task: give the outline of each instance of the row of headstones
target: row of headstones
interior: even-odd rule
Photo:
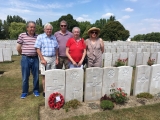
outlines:
[[[97,67],[87,68],[85,72],[85,75],[83,69],[77,68],[65,70],[55,69],[46,71],[45,74],[45,79],[46,77],[45,84],[45,107],[48,107],[48,99],[49,97],[52,93],[57,92],[61,93],[64,97],[66,102],[73,99],[76,99],[82,102],[83,102],[83,96],[84,98],[84,102],[96,101],[100,99],[103,95],[107,94],[108,95],[110,94],[110,90],[114,88],[122,88],[129,97],[130,95],[132,78],[133,68],[129,66],[124,66],[120,67],[107,67],[101,68]],[[148,92],[152,94],[156,94],[160,92],[160,64],[155,64],[157,65],[149,66],[145,65],[137,66],[136,68],[134,80],[133,95],[136,95],[143,92]]]
[[[17,40],[0,40],[0,62],[7,61],[11,61],[11,56],[14,55],[18,55],[18,53],[16,49]]]
[[[151,59],[155,59],[155,63],[153,64],[160,64],[160,52],[148,53],[150,52],[136,52],[138,53],[132,52],[123,52],[119,53],[105,53],[103,54],[104,62],[104,67],[114,66],[116,61],[119,59],[123,60],[127,58],[128,58],[127,64],[125,65],[131,66],[146,65],[147,65],[147,63],[149,59],[150,56]]]
[[[105,48],[105,51],[103,52],[107,53],[111,53],[116,52],[116,53],[125,52],[148,52],[152,53],[156,52],[160,52],[160,48]]]
[[[128,42],[124,41],[114,41],[112,42],[104,41],[104,45],[107,46],[113,46],[111,47],[118,46],[116,47],[121,46],[131,46],[135,47],[146,46],[160,46],[160,43],[156,42],[138,42],[132,41]]]
[[[150,52],[139,52],[141,53],[137,52],[138,53],[132,52],[121,52],[119,53],[104,53],[103,55],[104,63],[104,67],[115,66],[115,62],[119,59],[123,60],[127,58],[128,58],[128,61],[126,63],[127,66],[132,66],[143,65],[147,65],[147,63],[149,59],[150,56],[150,59],[154,59],[155,61],[154,65],[155,64],[160,64],[160,52],[148,53]]]

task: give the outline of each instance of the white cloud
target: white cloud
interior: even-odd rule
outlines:
[[[134,11],[134,9],[128,8],[127,8],[123,11],[130,12]]]
[[[90,0],[80,0],[77,2],[82,3],[87,3],[92,1]]]
[[[80,22],[87,21],[91,22],[93,20],[88,18],[82,17],[77,17],[76,20]]]
[[[9,8],[10,11],[17,13],[30,13],[32,11],[25,9],[19,9],[13,8]]]
[[[109,16],[114,16],[114,14],[112,13],[105,13],[107,14],[103,14],[102,17],[102,18],[111,17]]]
[[[160,19],[149,18],[147,19],[143,19],[143,21],[150,22],[160,22]]]
[[[82,17],[88,17],[88,15],[84,14],[83,13]]]

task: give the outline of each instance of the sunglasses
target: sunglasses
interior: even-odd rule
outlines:
[[[67,27],[67,25],[59,25],[62,27]]]
[[[91,31],[91,34],[96,34],[97,36],[98,32],[92,31]]]

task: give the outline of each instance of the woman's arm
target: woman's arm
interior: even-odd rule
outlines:
[[[86,49],[84,49],[82,57],[78,64],[78,66],[81,66],[86,55]]]
[[[100,37],[100,42],[102,54],[104,51],[104,43],[102,39]]]
[[[66,47],[66,55],[70,60],[74,66],[77,66],[77,64],[72,58],[69,53],[69,47]]]

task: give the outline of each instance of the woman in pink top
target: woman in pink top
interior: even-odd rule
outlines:
[[[102,39],[98,37],[100,33],[100,29],[95,27],[93,27],[89,29],[88,32],[89,37],[90,38],[86,39],[86,47],[88,62],[88,67],[102,67],[102,55],[104,51],[104,44]]]

